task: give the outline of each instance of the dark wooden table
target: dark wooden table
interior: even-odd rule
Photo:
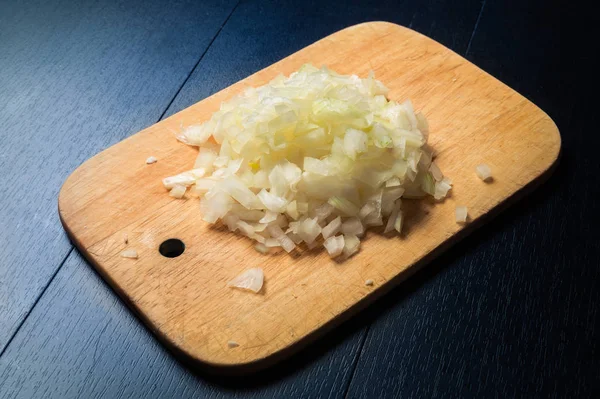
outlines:
[[[159,1],[0,0],[0,299],[0,397],[162,398],[215,396],[292,397],[600,397],[600,249],[597,230],[600,220],[600,139],[596,92],[598,64],[593,58],[598,49],[598,24],[589,5],[574,2],[477,0],[378,1],[346,4],[320,0],[265,2],[253,0]],[[99,151],[323,37],[350,25],[369,20],[386,20],[404,25],[434,38],[516,89],[544,109],[558,124],[563,140],[562,158],[554,174],[542,187],[501,214],[390,294],[292,358],[256,376],[226,378],[194,373],[183,366],[154,339],[70,244],[57,217],[57,194],[64,179],[81,163]]]

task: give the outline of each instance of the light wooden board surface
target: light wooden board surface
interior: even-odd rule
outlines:
[[[342,30],[111,147],[80,166],[66,181],[59,196],[59,210],[63,224],[83,254],[160,339],[186,360],[222,371],[252,370],[270,364],[348,316],[404,279],[469,229],[454,222],[454,206],[463,204],[469,208],[470,226],[550,169],[560,152],[560,135],[554,122],[530,101],[440,44],[407,28],[384,22],[370,22]],[[430,122],[430,143],[436,151],[438,165],[455,182],[451,197],[442,203],[408,201],[404,234],[399,237],[386,237],[369,232],[358,254],[344,263],[335,263],[324,253],[316,250],[295,258],[283,253],[265,256],[256,252],[248,239],[202,223],[197,199],[173,200],[162,187],[161,178],[191,169],[197,150],[175,141],[173,133],[184,126],[206,120],[226,100],[247,87],[262,85],[280,73],[289,74],[305,63],[328,66],[336,71],[366,76],[371,69],[390,89],[389,98],[400,101],[409,98]],[[226,282],[251,266],[264,268],[266,282],[260,296],[226,287]],[[176,237],[185,242],[187,250],[177,258],[164,258],[157,248],[166,239]],[[486,185],[475,176],[474,167],[485,162],[493,169],[494,181]],[[119,254],[126,248],[135,248],[140,255],[138,260],[124,259]],[[145,159],[151,155],[159,158],[157,164],[145,165]],[[240,347],[228,348],[228,340],[239,342]],[[374,281],[372,288],[364,284],[368,278]],[[124,244],[123,235],[128,235],[129,244]]]

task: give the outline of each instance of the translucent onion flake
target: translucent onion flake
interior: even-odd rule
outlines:
[[[192,170],[163,179],[163,184],[174,198],[182,198],[186,192],[199,199],[202,219],[209,223],[221,222],[232,231],[253,239],[257,252],[264,253],[281,248],[288,252],[301,248],[324,247],[331,257],[350,257],[360,249],[360,238],[370,226],[385,226],[385,232],[400,232],[403,224],[402,200],[430,196],[440,200],[445,198],[453,185],[432,160],[434,151],[427,144],[429,127],[424,115],[415,112],[409,99],[401,103],[387,100],[388,89],[370,73],[364,80],[355,75],[340,75],[328,69],[305,65],[287,78],[281,74],[264,86],[248,89],[226,102],[204,123],[187,126],[177,135],[177,139],[188,145],[200,147]],[[263,274],[257,269],[252,269],[230,283],[232,287],[260,290]]]
[[[253,268],[244,272],[232,280],[227,284],[229,287],[242,289],[251,291],[257,293],[261,290],[262,286],[263,286],[264,276],[262,269],[258,268]]]
[[[344,236],[337,236],[335,237],[331,237],[327,238],[323,244],[327,251],[330,257],[334,258],[342,254],[345,245]]]
[[[183,185],[175,185],[171,190],[169,195],[175,198],[182,198],[184,195],[187,189],[187,187]]]
[[[466,206],[457,206],[455,210],[455,215],[457,224],[458,223],[466,223],[468,215]]]
[[[492,175],[490,167],[486,164],[479,164],[475,169],[475,171],[477,175],[482,181],[487,182],[491,181],[492,179]]]
[[[138,258],[138,253],[136,250],[132,249],[126,249],[128,250],[124,250],[121,254],[121,257],[125,258],[136,259]]]

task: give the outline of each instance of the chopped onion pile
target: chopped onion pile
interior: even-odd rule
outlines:
[[[286,79],[282,74],[263,87],[246,89],[242,94],[225,103],[206,123],[185,128],[177,138],[186,144],[200,147],[193,170],[162,180],[173,197],[181,198],[189,187],[189,194],[201,197],[200,208],[204,221],[215,223],[220,220],[231,230],[257,241],[255,248],[263,254],[278,246],[289,252],[302,243],[311,248],[322,244],[331,256],[351,256],[359,250],[360,240],[369,226],[385,226],[385,231],[401,231],[403,218],[400,198],[420,198],[429,195],[442,200],[451,188],[451,182],[432,161],[432,152],[427,148],[428,125],[424,115],[414,112],[410,100],[400,104],[386,99],[387,88],[371,74],[366,78],[340,75],[324,67],[320,69],[306,65]]]

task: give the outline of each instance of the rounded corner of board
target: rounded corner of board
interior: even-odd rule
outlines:
[[[95,157],[86,160],[75,169],[69,175],[64,181],[59,191],[57,201],[59,217],[66,231],[71,235],[71,231],[68,227],[67,216],[71,210],[70,207],[70,202],[72,199],[74,190],[73,186],[77,183],[79,175]]]
[[[419,33],[409,28],[392,22],[381,20],[377,20],[375,21],[371,21],[363,22],[358,24],[352,25],[341,30],[339,32],[349,31],[357,29],[367,28],[384,31],[388,31],[393,29],[395,30],[399,30],[414,33]]]
[[[553,170],[560,157],[562,150],[562,139],[559,128],[554,120],[543,110],[535,104],[534,105],[537,109],[542,115],[542,120],[547,123],[547,127],[545,129],[547,138],[546,139],[548,143],[548,149],[552,151],[549,158],[550,161],[546,169],[547,170]]]
[[[74,176],[73,178],[74,173],[82,166],[80,166],[68,176],[63,183],[59,191],[58,196],[57,202],[58,206],[58,211],[61,222],[67,231],[68,230],[66,221],[65,220],[65,211],[67,207],[68,199],[73,182]]]
[[[180,345],[169,340],[165,342],[177,358],[178,358],[189,367],[206,372],[210,374],[221,375],[239,375],[257,372],[266,368],[277,362],[279,351],[270,354],[249,359],[240,359],[227,362],[219,359],[214,359],[206,358],[203,354],[187,350]],[[232,351],[243,350],[243,346],[227,349]]]

